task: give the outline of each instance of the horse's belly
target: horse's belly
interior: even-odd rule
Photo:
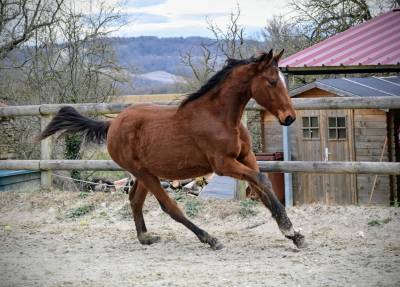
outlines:
[[[182,139],[179,140],[175,139],[171,139],[147,147],[145,153],[140,158],[140,160],[151,173],[161,178],[168,179],[180,179],[191,178],[203,175],[212,172],[212,170],[205,155],[200,152],[195,144],[190,141]]]

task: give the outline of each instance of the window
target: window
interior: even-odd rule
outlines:
[[[345,140],[346,138],[346,118],[344,117],[328,117],[328,136],[329,140]]]
[[[319,127],[319,118],[316,116],[312,116],[308,117],[302,117],[302,125],[303,139],[311,140],[318,139],[320,138]]]

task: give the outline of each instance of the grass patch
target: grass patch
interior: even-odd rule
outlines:
[[[175,201],[180,202],[184,201],[186,198],[186,193],[183,192],[179,189],[178,189],[172,194],[172,198],[173,197]]]
[[[186,214],[190,217],[195,217],[198,213],[200,210],[200,206],[201,208],[200,202],[194,199],[189,199],[185,202],[185,206]]]
[[[378,226],[383,225],[388,223],[393,219],[389,217],[387,218],[386,218],[382,220],[372,220],[368,222],[368,225],[371,226]]]
[[[247,217],[254,216],[258,213],[257,212],[254,208],[257,204],[258,203],[254,200],[248,199],[244,200],[243,199],[240,203],[239,215],[242,217],[246,218]]]
[[[88,197],[89,195],[89,193],[87,192],[80,192],[78,196],[79,198],[83,199]]]
[[[94,204],[85,204],[69,211],[67,215],[67,218],[77,218],[89,213],[95,209],[95,208]]]

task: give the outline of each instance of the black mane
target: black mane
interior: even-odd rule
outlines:
[[[237,59],[231,59],[233,58],[228,59],[224,67],[210,78],[199,90],[189,95],[181,102],[180,107],[184,106],[188,103],[193,101],[199,98],[204,95],[212,89],[218,85],[226,79],[235,67],[242,65],[244,65],[255,62],[260,59],[252,57],[248,59],[239,60]]]

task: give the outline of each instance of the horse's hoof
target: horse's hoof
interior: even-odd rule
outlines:
[[[162,239],[158,236],[153,235],[146,233],[142,233],[138,238],[140,243],[143,245],[151,245],[151,244],[159,242]]]
[[[219,242],[220,241],[216,238],[211,238],[210,243],[209,241],[210,247],[214,250],[220,250],[224,248],[223,244]]]
[[[296,247],[300,249],[303,248],[307,247],[307,244],[305,240],[305,237],[298,232],[295,232],[295,233],[292,239],[294,244],[296,245]]]

